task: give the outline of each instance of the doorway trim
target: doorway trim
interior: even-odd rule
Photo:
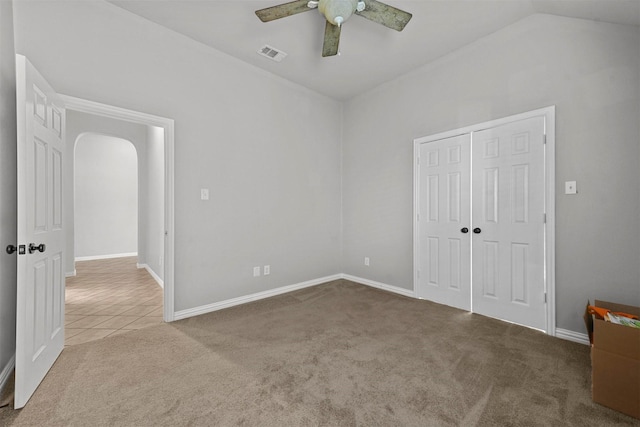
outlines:
[[[165,187],[164,191],[165,209],[164,281],[163,294],[163,321],[168,322],[175,320],[174,299],[174,244],[175,240],[174,229],[174,120],[162,117],[96,102],[61,94],[60,96],[64,103],[66,109],[86,113],[98,115],[109,118],[123,120],[145,125],[155,126],[164,128],[165,132],[164,144],[165,148]]]
[[[419,264],[420,244],[418,233],[419,227],[419,164],[420,144],[469,133],[473,133],[513,122],[541,116],[545,117],[545,148],[544,152],[545,172],[545,212],[546,216],[545,229],[545,272],[546,318],[546,333],[551,336],[556,336],[555,269],[555,105],[464,127],[415,139],[414,138],[413,169],[413,291],[416,296],[419,282],[418,271]]]

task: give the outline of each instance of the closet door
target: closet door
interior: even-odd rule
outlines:
[[[540,329],[546,329],[545,285],[544,278],[544,199],[545,179],[544,156],[544,116],[519,121],[473,133],[473,208],[472,219],[473,287],[472,306],[474,312],[485,315]]]
[[[419,246],[418,297],[466,310],[470,310],[471,291],[470,286],[470,143],[470,134],[462,135],[421,144],[419,158],[419,217],[418,224]]]

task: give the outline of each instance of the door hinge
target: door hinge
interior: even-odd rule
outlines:
[[[546,144],[547,142],[547,138],[546,134],[543,134],[543,144]]]
[[[547,303],[547,294],[545,291],[544,296],[544,303]]]
[[[543,215],[543,223],[546,224],[547,222],[547,215],[545,212]]]

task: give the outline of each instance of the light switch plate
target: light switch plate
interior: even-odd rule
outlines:
[[[570,195],[577,194],[577,186],[576,181],[566,181],[565,184],[565,194]]]
[[[202,189],[201,190],[201,200],[209,200],[209,189],[204,188]]]

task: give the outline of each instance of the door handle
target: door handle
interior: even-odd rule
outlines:
[[[35,253],[33,252],[38,251],[42,253],[45,252],[46,248],[45,244],[43,243],[39,244],[41,245],[36,245],[32,243],[30,243],[28,249],[30,254]]]
[[[476,235],[477,234],[481,233],[481,229],[479,228],[474,228],[473,231]]]
[[[466,227],[465,227],[460,230],[461,232],[466,234],[467,232],[468,234],[469,229]]]
[[[26,245],[21,245],[17,246],[9,244],[6,248],[6,252],[11,255],[17,251],[19,256],[20,255],[25,255],[26,251]]]

